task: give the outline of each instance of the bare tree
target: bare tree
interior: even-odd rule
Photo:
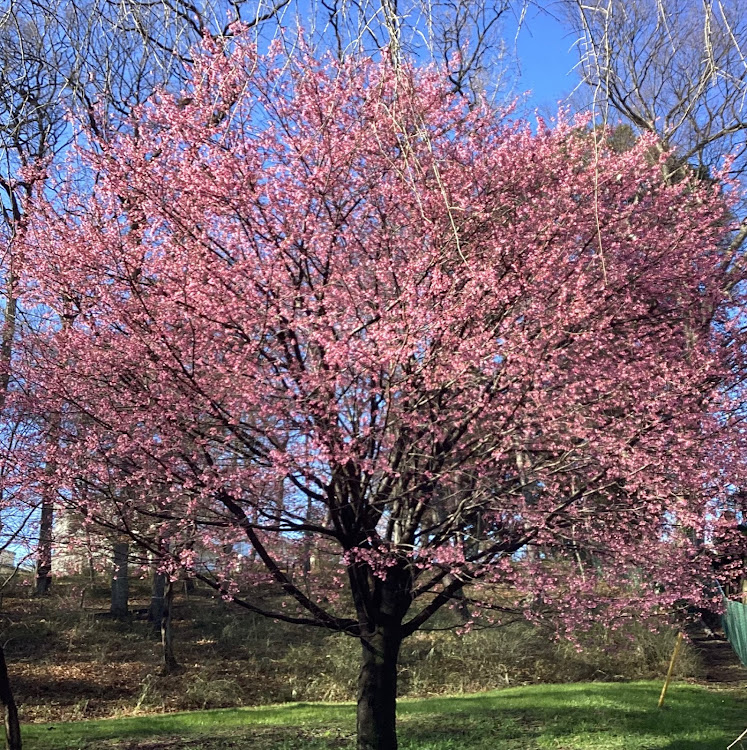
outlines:
[[[686,164],[708,174],[727,152],[733,155],[732,173],[741,178],[747,170],[747,13],[739,0],[711,0],[701,3],[683,0],[566,0],[563,8],[579,36],[580,72],[596,115],[606,121],[622,118],[640,132],[650,132],[660,136],[662,148],[672,153],[671,169],[676,170]]]
[[[16,299],[13,254],[15,236],[22,230],[26,205],[31,193],[33,178],[27,170],[36,165],[49,165],[63,153],[74,135],[66,116],[70,110],[79,110],[96,128],[114,128],[125,119],[134,106],[143,102],[160,86],[179,87],[191,46],[205,34],[218,35],[231,33],[231,24],[241,20],[245,27],[258,26],[277,12],[281,6],[264,6],[264,0],[217,2],[145,2],[141,0],[27,0],[22,3],[11,3],[0,21],[0,235],[3,241],[2,266],[3,325],[0,334],[0,410],[4,405],[9,389],[13,387],[12,370],[14,340],[24,317]],[[37,593],[47,593],[51,580],[53,536],[53,498],[42,491],[38,499]]]
[[[470,97],[484,93],[493,94],[503,86],[506,73],[507,46],[504,40],[507,18],[517,22],[520,14],[512,15],[513,11],[521,9],[523,3],[506,0],[351,0],[320,0],[314,15],[314,40],[317,45],[334,50],[340,58],[351,52],[371,52],[385,49],[395,57],[405,54],[444,65],[455,90]]]

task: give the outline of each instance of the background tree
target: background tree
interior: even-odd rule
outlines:
[[[596,0],[590,3],[566,2],[569,20],[580,39],[580,73],[596,115],[605,123],[620,118],[632,125],[638,133],[649,132],[658,135],[661,149],[672,155],[666,167],[673,176],[685,165],[695,168],[703,175],[713,174],[726,154],[734,156],[729,175],[741,179],[745,171],[747,118],[745,114],[745,95],[747,91],[747,18],[740,3],[729,0],[700,4],[679,0],[636,0],[632,3],[615,0]],[[736,238],[740,246],[747,235],[747,228],[742,227]]]
[[[668,0],[642,0],[626,4],[615,0],[601,0],[590,3],[571,2],[565,4],[572,25],[580,38],[580,72],[596,116],[603,122],[624,122],[634,133],[655,133],[660,139],[659,148],[668,155],[664,168],[668,179],[677,180],[694,170],[703,179],[713,179],[716,173],[739,184],[742,197],[747,163],[747,117],[744,112],[747,89],[747,17],[741,4],[727,0],[701,4]],[[744,449],[729,429],[724,440],[713,438],[721,451],[720,461],[734,481],[724,507],[745,516],[743,478]],[[747,208],[743,198],[732,208],[739,225],[733,228],[724,262],[731,267],[732,278],[726,284],[729,289],[741,283],[745,263],[744,244],[747,237]],[[738,388],[731,390],[722,414],[724,425],[742,420],[744,397]],[[731,358],[735,383],[743,382],[738,373],[742,372],[741,354]],[[730,327],[735,334],[745,327],[736,305]],[[728,155],[728,174],[717,170]]]
[[[159,95],[110,142],[90,131],[55,185],[57,200],[41,190],[24,241],[25,303],[48,317],[26,341],[26,374],[46,397],[23,406],[61,415],[55,479],[39,476],[87,519],[112,519],[139,544],[163,556],[164,539],[176,550],[163,564],[196,569],[194,536],[222,553],[202,579],[247,608],[289,622],[339,630],[361,640],[362,654],[358,696],[358,745],[361,750],[395,749],[396,669],[400,643],[468,588],[476,613],[522,608],[531,617],[552,609],[567,628],[641,612],[665,611],[697,598],[710,567],[686,530],[702,527],[715,492],[707,410],[715,382],[731,374],[713,337],[726,335],[724,221],[729,212],[718,185],[689,178],[669,185],[647,139],[621,154],[601,147],[581,122],[532,131],[451,93],[440,72],[419,73],[401,57],[316,63],[311,55],[259,57],[250,41],[208,42],[197,56],[187,96]],[[266,606],[243,598],[237,541],[250,546],[278,593]],[[312,543],[326,573],[299,582],[284,566],[289,551]],[[578,542],[599,545],[593,564],[548,552],[567,548],[569,528]],[[59,317],[63,298],[75,308],[71,326],[59,326]],[[118,487],[125,502],[108,502],[107,487]],[[534,544],[545,554],[524,554]]]

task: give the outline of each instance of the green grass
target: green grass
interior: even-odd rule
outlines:
[[[724,750],[747,725],[747,697],[744,692],[709,690],[698,686],[682,684],[671,686],[664,710],[656,709],[660,684],[648,682],[530,686],[465,696],[399,701],[399,733],[401,750],[641,750]],[[25,750],[73,750],[101,748],[128,750],[224,750],[250,747],[254,750],[347,750],[354,748],[354,706],[350,704],[299,703],[274,706],[141,716],[108,720],[25,726]]]

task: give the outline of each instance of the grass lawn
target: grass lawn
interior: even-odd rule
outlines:
[[[638,682],[531,686],[471,695],[399,701],[399,733],[401,750],[665,750],[724,750],[747,726],[747,696],[744,691],[720,691],[687,684],[671,685],[664,710],[656,709],[660,683]],[[24,750],[183,750],[225,750],[243,748],[255,750],[350,750],[354,747],[354,705],[298,703],[275,706],[140,716],[119,719],[24,726]]]

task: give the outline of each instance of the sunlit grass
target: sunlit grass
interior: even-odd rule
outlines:
[[[723,750],[747,725],[747,700],[743,691],[720,691],[684,684],[672,686],[664,710],[656,709],[660,685],[652,682],[531,686],[471,695],[399,701],[399,736],[402,750],[599,750]],[[276,706],[141,716],[118,719],[23,727],[27,750],[74,750],[98,748],[132,748],[214,750],[242,747],[257,750],[341,750],[354,747],[354,708],[353,704],[295,703]]]

